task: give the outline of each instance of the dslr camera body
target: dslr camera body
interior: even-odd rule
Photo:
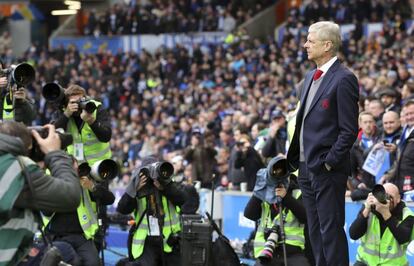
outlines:
[[[43,161],[45,155],[41,150],[38,144],[35,139],[36,138],[32,138],[32,144],[33,142],[32,148],[29,152],[29,157],[36,162]],[[72,144],[73,140],[73,138],[71,134],[65,133],[63,129],[59,128],[56,131],[60,139],[61,143],[61,149],[63,150],[65,149]],[[41,126],[31,126],[33,127],[28,127],[29,131],[33,130],[37,131],[42,138],[47,138],[49,133],[48,129]]]
[[[269,262],[273,259],[274,255],[274,251],[275,251],[278,245],[279,239],[281,239],[280,234],[280,226],[275,223],[274,223],[272,227],[266,231],[265,232],[265,237],[266,241],[264,245],[264,249],[261,252],[258,257],[261,263],[265,264]]]
[[[174,172],[174,168],[172,164],[168,162],[164,161],[162,162],[155,162],[151,164],[139,168],[137,177],[141,173],[148,177],[146,185],[138,192],[138,196],[141,197],[147,196],[153,194],[155,189],[154,184],[154,180],[160,181],[160,184],[165,185],[169,184],[172,180],[171,178]]]

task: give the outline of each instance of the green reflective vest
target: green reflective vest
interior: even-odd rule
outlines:
[[[265,233],[266,229],[271,229],[275,221],[279,225],[280,213],[274,217],[273,222],[271,218],[270,205],[266,202],[262,202],[262,214],[259,225],[257,229],[254,241],[254,255],[256,259],[259,256],[263,249],[266,241],[265,237]],[[285,219],[284,225],[286,240],[285,238],[285,243],[294,246],[298,246],[303,250],[305,245],[304,228],[304,224],[300,223],[290,210],[288,210]],[[292,191],[293,198],[297,199],[301,196],[301,192],[298,188]]]
[[[13,105],[12,100],[9,104],[8,102],[9,94],[8,94],[4,97],[3,102],[3,110],[2,119],[3,121],[7,121],[14,120],[14,116]]]
[[[92,201],[90,197],[89,192],[87,189],[83,188],[82,191],[82,196],[80,205],[78,206],[77,211],[79,222],[83,230],[86,239],[93,239],[98,230],[97,213],[96,203]]]
[[[389,266],[397,266],[409,265],[408,261],[406,257],[406,252],[409,241],[401,246],[392,234],[388,227],[385,230],[381,238],[380,226],[380,222],[376,215],[371,213],[369,214],[367,231],[361,239],[361,243],[357,252],[357,260],[365,263],[370,266],[378,265]],[[410,216],[414,216],[414,214],[408,207],[404,207],[402,220],[399,224]]]
[[[106,159],[110,159],[111,157],[110,143],[108,142],[104,143],[99,141],[94,133],[90,127],[87,123],[83,123],[80,133],[72,116],[69,120],[66,131],[73,136],[73,145],[68,146],[67,150],[69,154],[73,155],[77,159],[79,158],[76,153],[75,148],[75,144],[83,143],[83,160],[78,160],[78,163],[88,162],[91,167],[95,162],[100,161]],[[98,101],[92,100],[98,108],[102,104]],[[93,114],[96,119],[97,110]]]
[[[8,266],[17,265],[28,252],[34,235],[38,227],[35,219],[35,215],[30,209],[13,209],[13,206],[25,183],[25,179],[20,165],[16,157],[10,154],[0,155],[0,266]],[[33,161],[26,157],[20,157],[29,171],[31,167],[37,167]]]
[[[181,231],[181,227],[179,219],[179,215],[177,210],[175,206],[170,202],[169,202],[165,196],[162,196],[162,200],[163,210],[165,215],[164,220],[162,231],[163,239],[163,244],[164,252],[168,253],[172,252],[172,247],[167,244],[167,241],[171,233],[177,233]],[[139,258],[142,254],[144,247],[145,240],[149,232],[148,216],[145,214],[148,217],[144,217],[138,227],[134,234],[132,242],[131,252],[134,259]],[[142,199],[137,199],[137,205],[138,207],[135,213],[135,221],[139,221],[147,207],[147,202],[145,198],[140,198]]]

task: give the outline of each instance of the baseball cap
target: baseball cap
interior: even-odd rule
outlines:
[[[271,118],[272,120],[277,118],[281,118],[281,117],[285,118],[285,116],[283,112],[279,109],[274,109],[276,110],[273,110],[271,114]]]

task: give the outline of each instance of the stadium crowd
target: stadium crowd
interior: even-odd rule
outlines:
[[[65,87],[72,82],[83,87],[92,98],[99,99],[110,112],[113,132],[111,143],[114,158],[123,166],[122,175],[117,185],[122,186],[128,183],[132,169],[146,156],[155,154],[167,159],[176,158],[189,179],[201,181],[202,187],[209,187],[213,172],[221,186],[237,189],[241,182],[247,182],[251,191],[255,178],[255,173],[268,159],[280,153],[285,153],[286,129],[285,123],[296,106],[298,86],[305,72],[312,67],[300,45],[305,42],[306,32],[304,25],[305,17],[299,10],[291,10],[282,43],[278,43],[270,37],[264,41],[244,38],[236,42],[216,45],[194,45],[190,50],[178,44],[173,49],[159,48],[155,54],[130,52],[113,54],[106,50],[101,50],[96,54],[82,54],[74,48],[47,50],[33,45],[24,56],[35,63],[37,73],[36,80],[30,89],[32,96],[39,105],[39,116],[36,123],[43,124],[50,121],[53,109],[41,96],[41,89],[46,82],[55,81]],[[384,20],[384,30],[378,35],[364,36],[357,26],[343,45],[343,60],[360,79],[361,110],[370,111],[374,115],[378,131],[382,128],[382,113],[389,104],[385,102],[384,93],[394,95],[396,106],[414,95],[414,63],[411,55],[414,48],[412,29],[403,27],[406,21],[398,13],[393,20]],[[4,54],[3,59],[6,65],[12,63],[14,59]],[[205,160],[213,154],[215,159]],[[379,112],[374,108],[377,102]],[[207,168],[211,171],[200,171]]]
[[[229,32],[261,11],[272,4],[274,0],[257,1],[253,1],[249,4],[243,4],[242,1],[232,0],[203,1],[197,0],[178,0],[174,1],[127,1],[116,3],[108,10],[101,14],[95,10],[85,13],[85,19],[84,34],[97,36],[106,35],[139,34],[182,33],[192,32],[215,31],[222,31]]]

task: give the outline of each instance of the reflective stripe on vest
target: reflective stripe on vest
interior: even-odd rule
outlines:
[[[0,156],[0,266],[7,265],[17,265],[28,252],[30,247],[31,241],[27,241],[32,239],[35,232],[38,227],[33,212],[28,209],[13,209],[13,206],[17,198],[24,186],[25,182],[21,167],[16,157],[10,154],[7,154]],[[28,157],[26,161],[23,156],[18,156],[26,167],[37,167],[32,160],[31,161]],[[9,218],[10,211],[13,211],[13,217]]]
[[[80,204],[77,209],[77,211],[79,222],[83,230],[86,239],[93,239],[98,229],[97,215],[96,208],[96,203],[92,201],[90,197],[89,192],[87,189],[83,188],[82,191],[82,199]]]
[[[168,201],[166,197],[162,196],[162,202],[164,213],[164,225],[162,230],[163,238],[163,246],[164,252],[168,253],[172,252],[172,248],[166,243],[171,233],[177,233],[181,231],[181,227],[178,214],[175,207],[172,203]],[[133,237],[131,251],[134,259],[139,258],[142,254],[144,247],[145,240],[149,232],[148,217],[144,217],[138,227]],[[147,207],[147,202],[145,198],[140,198],[142,199],[137,199],[137,206],[138,211],[135,212],[135,221],[139,221],[144,212]]]
[[[406,256],[406,251],[409,243],[408,242],[402,245],[399,244],[392,234],[388,227],[385,230],[381,238],[380,226],[380,222],[376,215],[369,213],[367,232],[361,239],[361,243],[357,252],[357,260],[365,263],[369,265],[409,265]],[[408,216],[414,216],[414,214],[408,207],[404,207],[402,221],[398,221],[400,225]]]
[[[279,224],[280,214],[276,215],[272,223],[271,218],[270,206],[267,202],[262,202],[262,215],[260,221],[253,244],[254,246],[254,255],[256,259],[259,256],[263,249],[266,241],[265,238],[265,233],[266,229],[270,229],[273,225],[273,223]],[[286,215],[284,226],[286,239],[285,240],[286,244],[300,247],[303,251],[305,242],[304,233],[304,225],[300,223],[289,209]],[[292,195],[296,200],[301,196],[301,191],[297,189],[292,191]]]
[[[3,112],[2,117],[3,121],[14,120],[14,116],[13,103],[8,104],[7,98],[8,98],[10,94],[8,94],[4,97],[3,102]]]
[[[109,142],[100,142],[88,124],[84,122],[82,126],[80,134],[76,124],[73,118],[69,118],[69,121],[67,127],[67,132],[71,133],[73,137],[73,143],[82,143],[83,145],[84,160],[78,160],[79,165],[83,162],[87,161],[91,167],[95,162],[100,161],[106,159],[110,159],[112,155]],[[98,108],[101,104],[100,102],[93,100],[89,100],[94,102],[97,108],[92,115],[96,118]],[[67,149],[68,153],[72,155],[75,155],[74,145],[70,145]]]

